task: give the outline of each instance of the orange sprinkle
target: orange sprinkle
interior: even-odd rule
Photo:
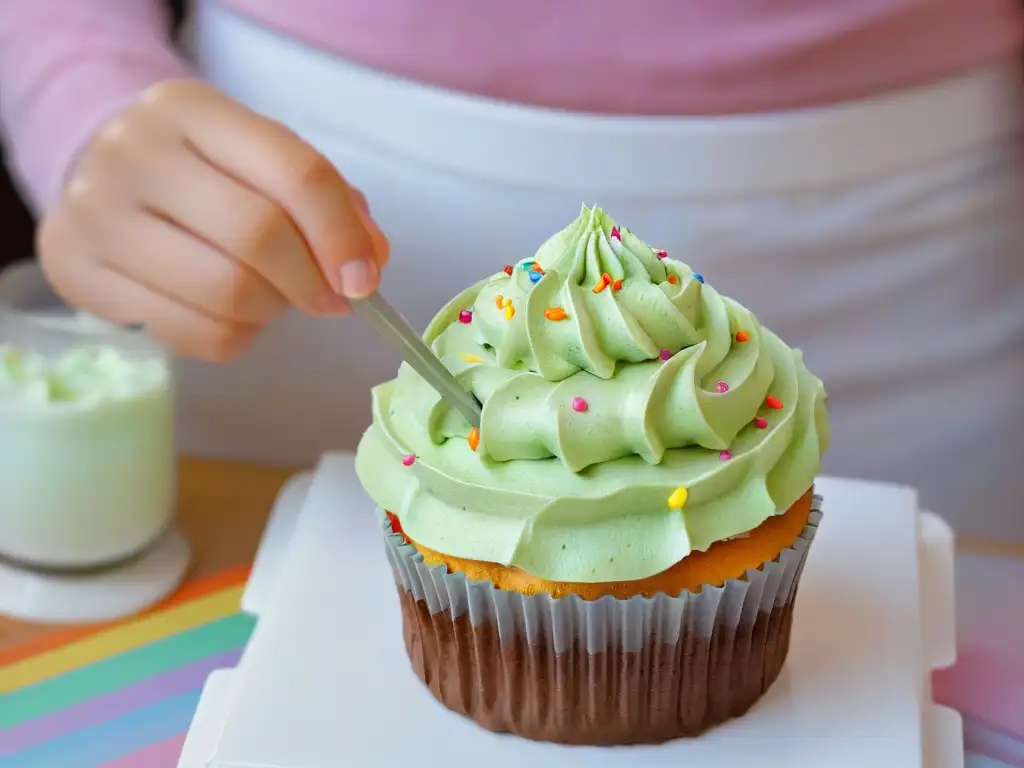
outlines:
[[[549,320],[554,321],[560,321],[568,318],[566,311],[561,307],[549,307],[544,310],[544,317]]]
[[[744,343],[748,341],[750,337],[748,332],[741,330],[736,333],[735,337],[736,341],[740,343]]]
[[[503,306],[504,297],[500,294],[496,296],[495,301],[497,308],[501,309]]]
[[[783,406],[782,402],[776,397],[772,395],[768,395],[765,400],[765,404],[770,408],[776,410],[781,410]]]
[[[474,426],[470,431],[467,439],[471,450],[476,451],[480,441],[480,433],[478,428]]]
[[[592,289],[593,293],[599,293],[601,292],[612,283],[612,277],[606,272],[601,275],[598,281]]]
[[[667,279],[669,283],[675,285],[678,281],[678,277],[675,275],[670,274]]]
[[[612,285],[612,290],[617,291],[621,290],[622,286],[622,279],[616,279]]]
[[[531,264],[531,270],[540,274],[543,275],[545,274],[545,271],[536,261]]]

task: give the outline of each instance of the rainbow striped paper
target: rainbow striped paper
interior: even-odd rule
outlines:
[[[253,618],[239,612],[240,599],[249,568],[239,568],[188,584],[166,604],[137,618],[103,627],[50,634],[35,642],[0,653],[0,768],[174,768],[206,678],[213,669],[234,666],[253,629]]]

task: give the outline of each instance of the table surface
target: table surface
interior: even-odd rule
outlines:
[[[143,615],[111,624],[61,629],[0,618],[0,768],[174,768],[205,678],[213,669],[235,665],[251,632],[254,619],[239,612],[241,593],[267,517],[279,489],[295,470],[185,458],[180,468],[180,522],[194,549],[194,564],[187,583],[173,596]],[[1024,560],[1024,545],[1006,545],[994,542],[960,541],[957,546],[976,555]],[[973,768],[993,768],[1004,764],[974,755],[967,764]],[[987,754],[1013,760],[1018,745],[1024,766],[1024,744],[1012,743],[1006,752]]]

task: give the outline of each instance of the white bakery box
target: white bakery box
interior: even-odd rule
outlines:
[[[653,746],[598,748],[551,745],[488,732],[437,704],[410,669],[402,643],[399,608],[372,504],[357,484],[351,453],[326,454],[315,471],[295,477],[282,491],[268,525],[242,605],[259,619],[238,667],[213,673],[206,684],[178,768],[428,768],[486,764],[488,768],[555,768],[577,763],[592,768],[740,768],[747,765],[762,768],[958,768],[964,764],[960,714],[931,702],[930,670],[950,665],[955,658],[952,532],[937,516],[917,510],[915,492],[898,486],[828,478],[818,481],[825,514],[802,578],[789,658],[777,682],[748,714],[699,737]]]

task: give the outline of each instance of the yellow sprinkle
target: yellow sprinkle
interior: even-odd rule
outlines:
[[[670,509],[677,510],[682,509],[688,497],[688,489],[682,486],[675,489],[673,493],[669,496],[667,504]]]
[[[508,298],[503,298],[501,302],[500,303],[501,307],[506,308],[511,306],[512,304],[512,300]]]
[[[509,305],[504,308],[504,316],[506,320],[511,320],[515,314],[515,310],[513,306]]]
[[[481,363],[484,361],[479,357],[474,355],[468,354],[460,354],[461,358],[465,361],[469,363]]]

